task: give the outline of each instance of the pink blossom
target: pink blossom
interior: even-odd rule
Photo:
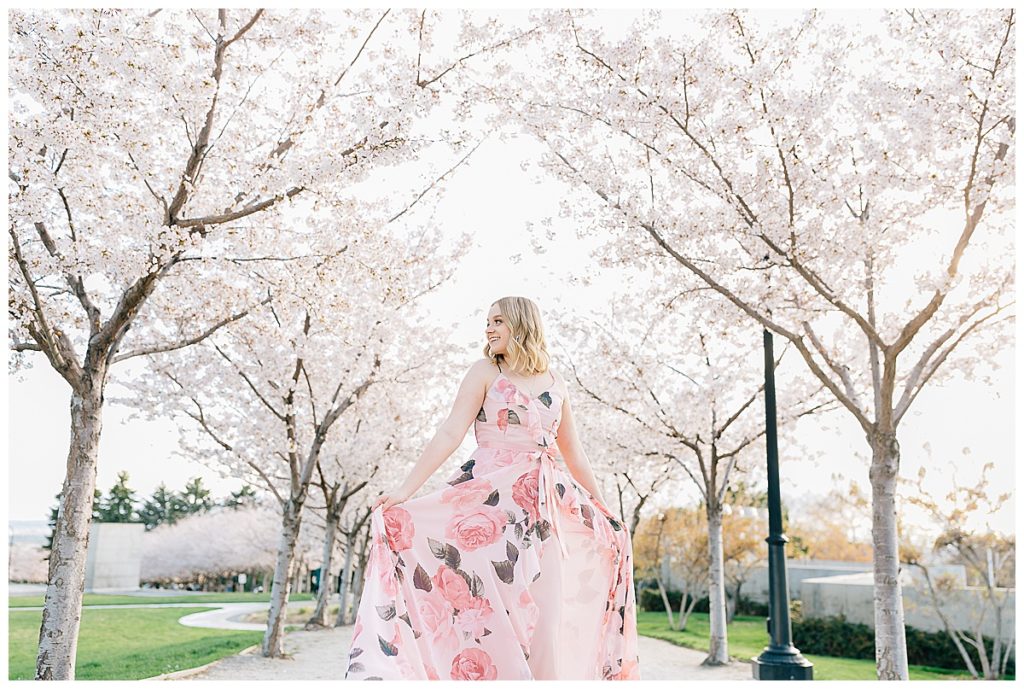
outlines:
[[[434,590],[439,592],[455,609],[460,610],[470,606],[472,597],[469,587],[463,576],[456,572],[445,564],[441,564],[432,579]]]
[[[409,512],[398,506],[393,506],[383,511],[385,529],[391,549],[397,552],[412,547],[412,540],[415,533],[415,525]]]
[[[472,551],[496,542],[502,537],[504,528],[508,521],[508,516],[505,511],[495,506],[481,505],[474,508],[471,512],[454,514],[448,522],[446,526],[445,536],[456,541],[460,549],[466,551]]]
[[[495,488],[487,478],[475,478],[458,484],[442,491],[441,498],[441,503],[451,503],[456,511],[465,511],[483,503]]]
[[[450,623],[453,606],[447,599],[440,588],[435,587],[430,592],[426,592],[419,596],[417,609],[420,621],[425,630],[429,632],[434,632],[443,625]]]
[[[506,448],[496,448],[492,455],[490,464],[495,467],[500,467],[511,466],[516,462],[520,452],[514,449]]]
[[[463,650],[453,659],[450,676],[454,680],[494,680],[497,676],[497,669],[488,653],[479,648],[468,648]]]
[[[538,498],[539,500],[539,469],[535,469],[520,476],[513,485],[512,494],[513,501],[519,506],[527,510],[531,522],[537,521],[539,517]]]
[[[469,632],[472,638],[478,638],[484,635],[485,623],[491,618],[493,611],[489,601],[482,597],[473,597],[468,607],[461,609],[456,618],[456,624],[460,632]]]

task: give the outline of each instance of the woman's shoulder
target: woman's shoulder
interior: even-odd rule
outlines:
[[[497,365],[487,357],[483,357],[473,362],[469,368],[468,374],[476,379],[488,385],[499,372]]]
[[[490,359],[486,357],[482,357],[474,362],[471,366],[470,370],[478,372],[484,371],[497,373],[499,369],[495,363]]]

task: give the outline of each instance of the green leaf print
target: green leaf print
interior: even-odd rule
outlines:
[[[398,648],[394,645],[385,640],[378,635],[380,646],[385,655],[390,656],[395,656],[398,652]]]
[[[514,579],[514,574],[513,563],[509,560],[499,562],[491,561],[500,580],[507,584],[512,584]]]
[[[413,581],[415,588],[417,588],[428,592],[432,590],[432,584],[429,576],[424,568],[418,563],[414,572]]]

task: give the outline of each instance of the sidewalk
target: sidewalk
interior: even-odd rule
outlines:
[[[261,656],[259,645],[202,667],[152,678],[158,680],[338,680],[344,679],[346,654],[350,644],[353,626],[313,631],[298,630],[286,633],[283,645],[288,658],[276,659]],[[664,641],[641,636],[638,640],[638,655],[643,680],[753,680],[751,663],[735,661],[729,665],[711,668],[700,665],[706,653],[674,645]],[[228,628],[265,629],[264,625],[248,625],[231,620],[261,609],[266,609],[267,604],[221,604],[227,609],[201,613],[182,618],[181,623],[196,626],[215,626],[217,622],[236,625]],[[195,624],[197,617],[204,624]],[[240,606],[248,606],[244,613]]]
[[[259,644],[207,665],[151,678],[157,680],[342,680],[345,672],[345,656],[350,645],[353,626],[312,631],[299,630],[287,632],[284,638],[286,658],[274,659],[262,657]],[[735,661],[726,666],[706,667],[700,664],[707,653],[674,645],[658,639],[640,636],[638,640],[638,654],[642,680],[752,680],[752,667],[749,662]],[[214,609],[182,617],[179,622],[185,626],[262,632],[266,625],[241,622],[245,617],[268,608],[269,603],[225,603],[203,602],[191,603],[156,603],[121,605],[90,605],[83,608],[209,607]],[[15,610],[43,610],[34,607]]]

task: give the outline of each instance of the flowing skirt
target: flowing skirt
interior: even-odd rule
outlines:
[[[362,595],[357,612],[345,679],[639,679],[633,563],[630,536],[624,525],[575,480],[557,456],[550,451],[482,443],[449,479],[449,487],[371,513],[371,542]]]

